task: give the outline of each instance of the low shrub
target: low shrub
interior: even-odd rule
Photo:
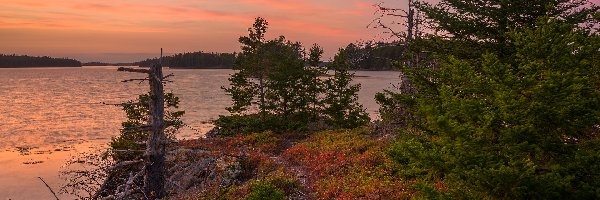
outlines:
[[[257,150],[267,153],[273,153],[280,152],[280,143],[281,139],[275,135],[272,131],[264,131],[266,132],[254,133],[250,134],[244,137],[244,141],[248,144],[252,146],[257,148]]]
[[[281,200],[285,199],[285,193],[281,190],[273,185],[270,181],[266,180],[258,180],[251,185],[251,191],[246,198],[246,200]]]
[[[309,139],[290,148],[283,153],[284,157],[301,166],[308,171],[312,189],[315,196],[320,199],[357,199],[361,198],[374,199],[398,199],[407,198],[412,195],[411,190],[407,190],[406,184],[394,175],[395,163],[385,154],[384,150],[389,145],[386,141],[378,140],[367,135],[368,131],[364,129],[356,129],[352,130],[342,129],[343,130],[326,131],[313,134]]]
[[[252,114],[250,115],[235,115],[225,116],[221,115],[218,119],[214,121],[214,125],[220,129],[218,133],[221,136],[230,136],[240,134],[261,133],[259,132],[271,131],[279,133],[281,132],[290,131],[307,130],[307,124],[306,120],[300,120],[292,119],[274,115],[267,115],[261,116],[257,114]]]

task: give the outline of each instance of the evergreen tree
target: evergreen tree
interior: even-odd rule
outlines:
[[[410,46],[398,60],[405,61],[396,63],[397,67],[404,72],[409,70],[422,75],[408,79],[403,75],[402,81],[398,86],[398,91],[386,91],[377,95],[376,100],[381,106],[380,112],[385,123],[403,126],[413,117],[406,100],[411,98],[409,94],[417,92],[411,82],[421,82],[426,83],[433,77],[427,77],[431,70],[435,69],[449,54],[458,59],[471,59],[475,61],[479,60],[481,53],[494,53],[503,62],[516,65],[516,51],[513,39],[509,36],[509,32],[517,32],[527,29],[535,28],[539,17],[549,16],[554,19],[561,19],[565,23],[575,25],[577,29],[583,29],[590,30],[589,26],[597,24],[599,19],[592,16],[598,11],[599,7],[588,0],[516,0],[512,1],[498,0],[443,0],[435,4],[420,1],[415,3],[416,12],[421,13],[427,18],[425,27],[431,27],[430,34],[421,37],[417,37],[410,41]],[[431,88],[422,88],[419,90],[428,90]]]
[[[347,71],[349,66],[345,57],[334,65],[335,75],[332,79],[322,81],[319,77],[326,74],[326,69],[320,67],[323,49],[315,44],[309,50],[308,55],[301,43],[286,41],[284,36],[271,40],[265,40],[264,35],[267,29],[267,22],[261,18],[257,18],[248,36],[241,37],[242,51],[238,56],[235,67],[238,71],[230,76],[231,86],[223,89],[232,97],[233,102],[232,106],[227,108],[234,116],[222,116],[215,122],[217,126],[223,128],[223,134],[234,134],[238,132],[243,132],[271,130],[278,131],[306,129],[311,125],[319,122],[326,118],[336,127],[355,127],[363,124],[368,121],[368,117],[360,105],[356,101],[356,93],[360,87],[355,85],[350,85],[352,75]],[[324,110],[323,114],[319,113]]]
[[[269,66],[266,59],[263,55],[264,47],[266,42],[264,37],[265,33],[268,28],[268,22],[262,18],[258,17],[253,25],[253,27],[248,29],[249,35],[247,36],[240,37],[239,41],[242,45],[242,51],[239,55],[234,65],[234,70],[240,70],[230,77],[231,87],[223,89],[232,96],[233,102],[233,106],[226,108],[233,113],[240,113],[246,111],[252,104],[256,94],[258,94],[258,107],[260,110],[261,115],[266,113],[265,90],[265,81]],[[256,79],[256,82],[251,79]]]
[[[508,39],[514,41],[516,61],[503,62],[498,54],[485,54],[478,60],[462,60],[451,57],[439,65],[439,69],[431,69],[426,72],[414,69],[406,71],[419,92],[413,96],[406,98],[417,118],[412,128],[402,131],[401,138],[391,147],[390,154],[401,166],[400,173],[409,178],[416,178],[420,183],[419,188],[431,198],[446,197],[464,199],[600,199],[600,165],[597,161],[600,157],[600,80],[600,53],[600,36],[585,30],[579,30],[571,23],[552,18],[542,18],[536,28],[510,32]]]
[[[322,46],[321,48],[318,44],[314,44],[309,50],[309,54],[305,62],[309,64],[305,67],[307,72],[302,80],[305,80],[304,86],[309,96],[308,102],[311,107],[309,109],[310,117],[310,121],[315,122],[319,120],[322,106],[322,102],[320,96],[324,91],[323,81],[319,78],[327,73],[327,68],[321,67],[322,63],[321,59],[324,52]]]
[[[338,54],[335,56],[333,61],[329,64],[328,68],[334,72],[333,76],[325,81],[325,97],[323,101],[325,107],[324,112],[326,119],[326,123],[336,128],[354,128],[366,124],[369,120],[369,118],[363,107],[357,101],[357,94],[360,89],[360,84],[352,84],[351,82],[354,75],[348,71],[350,64],[347,56],[345,50],[340,50]]]
[[[149,117],[149,106],[150,98],[149,94],[140,95],[136,101],[130,101],[121,105],[127,116],[127,121],[123,122],[121,131],[119,135],[112,138],[110,145],[112,150],[116,150],[110,153],[110,155],[116,162],[141,159],[143,152],[146,148],[146,144],[149,134],[149,129],[138,128],[148,125],[150,120]],[[181,118],[185,112],[183,111],[175,111],[179,105],[179,98],[172,93],[165,93],[165,123],[168,127],[165,127],[165,133],[170,141],[175,139],[175,134],[183,125]]]
[[[302,46],[298,43],[285,42],[285,37],[280,37],[279,39],[270,41],[266,43],[262,56],[268,60],[269,66],[269,71],[265,73],[268,75],[264,81],[265,104],[262,106],[268,113],[283,117],[287,120],[291,120],[290,117],[299,117],[305,120],[308,113],[309,106],[309,99],[310,95],[306,87],[312,80],[307,71],[304,65]]]
[[[444,0],[434,5],[424,2],[417,3],[418,10],[424,13],[432,24],[430,24],[439,36],[450,39],[427,44],[431,47],[438,46],[429,50],[440,51],[444,54],[454,55],[458,58],[476,58],[480,52],[495,52],[502,59],[511,59],[514,52],[508,33],[513,30],[520,30],[530,28],[534,28],[539,17],[550,16],[548,17],[563,19],[566,23],[591,25],[599,23],[592,18],[592,14],[598,11],[599,7],[587,0],[478,0]]]
[[[268,23],[263,18],[257,18],[248,36],[240,37],[239,41],[242,45],[242,51],[238,56],[234,69],[239,70],[230,77],[231,86],[223,89],[232,97],[233,105],[227,108],[232,114],[250,114],[257,110],[261,120],[264,124],[273,117],[282,118],[278,121],[286,122],[281,126],[288,126],[297,128],[304,127],[316,113],[317,103],[314,98],[320,91],[319,84],[314,84],[318,75],[321,73],[317,68],[305,66],[305,63],[318,64],[322,51],[318,46],[313,47],[310,55],[306,58],[304,49],[300,43],[287,41],[283,36],[270,40],[264,38]]]

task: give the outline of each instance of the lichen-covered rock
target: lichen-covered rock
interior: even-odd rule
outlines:
[[[205,150],[178,149],[172,152],[168,157],[169,165],[167,181],[167,190],[175,195],[180,194],[185,194],[194,193],[205,190],[215,185],[226,187],[241,183],[238,179],[242,173],[242,166],[239,158],[233,156],[225,155]]]
[[[226,187],[240,182],[238,179],[242,173],[242,167],[239,158],[231,156],[221,156],[223,157],[219,157],[216,161],[216,168],[215,173],[216,171],[218,178],[220,175],[220,186],[224,186]]]

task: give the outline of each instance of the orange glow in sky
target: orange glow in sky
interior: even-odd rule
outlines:
[[[261,16],[269,21],[270,27],[267,36],[273,38],[283,34],[290,40],[303,42],[306,47],[316,42],[325,48],[327,57],[333,55],[337,49],[357,40],[369,40],[377,37],[381,30],[368,29],[367,25],[375,18],[374,14],[376,0],[193,0],[108,0],[100,1],[78,0],[57,0],[51,1],[29,0],[2,0],[0,11],[0,53],[8,54],[47,55],[58,57],[70,57],[84,61],[127,62],[155,56],[161,47],[168,53],[188,52],[201,50],[211,52],[228,52],[239,51],[238,37],[246,34],[255,17]]]

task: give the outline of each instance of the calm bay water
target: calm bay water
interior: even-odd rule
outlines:
[[[54,190],[58,190],[62,180],[57,173],[66,160],[79,152],[92,150],[109,141],[111,137],[117,134],[121,123],[126,118],[120,107],[104,105],[100,102],[113,103],[121,103],[134,98],[147,90],[147,82],[139,84],[135,82],[121,83],[122,79],[143,78],[143,74],[121,72],[117,72],[115,67],[84,67],[82,68],[48,68],[0,69],[0,170],[0,199],[51,199],[52,195],[37,177],[43,177]],[[209,122],[221,115],[227,114],[225,107],[230,104],[229,97],[219,88],[228,85],[228,77],[232,70],[191,70],[165,69],[165,74],[174,73],[173,83],[167,85],[166,90],[174,92],[181,100],[180,109],[186,111],[183,121],[193,128],[184,128],[178,136],[180,138],[198,138],[213,127]],[[399,81],[397,72],[356,72],[358,76],[354,81],[362,84],[362,89],[359,93],[359,102],[363,104],[372,118],[376,118],[378,106],[373,99],[375,93],[391,87],[391,83],[395,83]]]

